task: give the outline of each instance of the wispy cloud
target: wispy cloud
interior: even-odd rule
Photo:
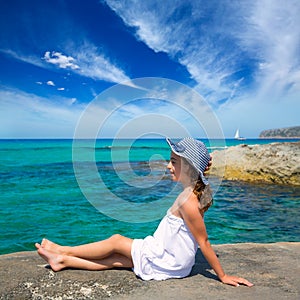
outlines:
[[[164,52],[173,60],[184,66],[195,83],[194,88],[210,103],[227,129],[227,134],[234,131],[237,126],[248,128],[251,123],[251,133],[259,132],[259,128],[289,126],[299,123],[300,67],[299,53],[300,45],[300,4],[298,0],[281,1],[277,0],[216,1],[198,0],[159,1],[113,0],[106,0],[108,6],[120,16],[126,25],[134,29],[136,39],[142,42],[155,52]],[[95,98],[99,93],[101,88],[97,81],[104,81],[112,83],[126,82],[127,86],[137,88],[131,80],[128,65],[133,73],[138,68],[131,67],[131,62],[137,63],[131,52],[126,63],[117,57],[119,49],[109,50],[116,45],[110,43],[110,39],[99,39],[99,33],[87,27],[85,22],[74,23],[73,15],[62,8],[62,21],[54,24],[55,29],[46,41],[41,39],[31,19],[25,24],[24,37],[14,36],[8,31],[0,52],[15,59],[53,72],[35,72],[39,69],[29,68],[34,78],[36,90],[41,96],[44,91],[59,94],[64,94],[65,87],[70,96],[80,98],[65,98],[49,99],[21,92],[4,89],[1,93],[1,120],[9,123],[8,112],[16,117],[10,124],[25,130],[27,121],[37,124],[40,117],[42,126],[36,127],[50,126],[51,120],[71,120],[66,127],[70,129],[75,116],[79,116],[81,91],[89,90]],[[184,114],[179,115],[179,109],[149,102],[122,106],[116,119],[120,116],[126,121],[130,118],[135,118],[150,110],[157,113],[166,114],[172,112],[175,118],[184,121]],[[178,104],[200,114],[202,109],[196,99],[192,99],[177,91],[173,98],[177,100]],[[72,90],[73,78],[78,86],[78,74],[86,84],[86,89]],[[107,112],[97,110],[90,120],[96,120]],[[66,36],[69,28],[74,28],[75,36],[71,34]],[[157,97],[163,96],[164,90],[157,90]],[[26,90],[33,91],[32,86],[27,83]],[[164,66],[159,65],[157,75]],[[108,44],[101,44],[102,40]],[[283,113],[285,118],[281,119]]]
[[[0,49],[0,52],[13,58],[20,61],[25,62],[32,65],[40,67],[45,67],[43,62],[40,57],[34,56],[36,55],[31,55],[25,54],[20,51],[15,51],[11,49]]]
[[[257,69],[257,79],[258,96],[262,99],[267,98],[270,94],[277,98],[285,96],[294,90],[300,91],[300,63],[299,59],[300,39],[300,22],[299,18],[300,10],[300,2],[291,0],[286,2],[278,1],[259,1],[253,8],[252,13],[247,20],[248,25],[245,29],[244,35],[239,37],[239,41],[241,45],[254,55],[255,52],[259,58],[261,63]]]
[[[49,99],[15,89],[7,89],[3,88],[0,91],[0,138],[27,137],[73,137],[74,129],[81,113],[85,106],[80,104],[76,104],[76,99],[72,98],[72,99],[60,97]]]
[[[225,43],[232,43],[233,39],[230,33],[222,28],[225,18],[229,18],[228,14],[224,13],[221,8],[217,9],[206,1],[169,1],[164,1],[164,5],[160,5],[159,2],[135,2],[129,1],[121,2],[108,0],[107,2],[113,10],[119,14],[127,25],[135,27],[137,37],[144,42],[156,52],[160,51],[165,52],[185,66],[193,78],[197,82],[202,93],[207,96],[214,92],[217,98],[223,98],[230,95],[232,83],[224,83],[226,79],[236,72],[236,68],[240,68],[240,56],[238,47],[224,48]],[[232,9],[232,18],[236,18],[235,11]],[[207,18],[208,14],[213,20]]]
[[[86,42],[83,46],[78,49],[73,49],[72,55],[74,56],[79,67],[75,72],[84,76],[95,79],[100,80],[104,80],[109,82],[113,82],[120,83],[125,81],[129,81],[130,79],[122,69],[115,64],[114,65],[104,53],[100,53],[96,46]]]
[[[127,25],[135,28],[137,38],[142,41],[155,51],[165,52],[185,66],[197,84],[197,90],[213,103],[223,99],[232,99],[248,93],[247,89],[255,89],[258,93],[266,96],[272,94],[277,95],[290,89],[299,88],[299,51],[300,23],[299,19],[300,5],[298,1],[235,1],[212,2],[208,1],[164,1],[163,5],[158,1],[144,2],[106,0],[107,4],[120,16]]]
[[[67,47],[67,51],[71,54],[69,55],[54,51],[47,51],[43,58],[46,62],[55,66],[62,69],[67,69],[79,75],[97,80],[103,80],[109,82],[117,83],[128,82],[127,84],[130,85],[130,77],[126,75],[126,72],[116,64],[112,63],[109,57],[108,57],[103,53],[99,52],[98,48],[94,45],[86,41],[81,47]]]
[[[48,69],[53,67],[70,71],[85,77],[91,78],[97,80],[101,80],[109,82],[118,83],[127,82],[126,84],[130,85],[130,78],[122,68],[115,63],[111,62],[111,59],[107,57],[104,53],[99,52],[98,48],[92,44],[87,42],[80,47],[67,47],[66,53],[62,53],[57,51],[47,51],[39,57],[32,55],[25,55],[25,54],[10,50],[0,49],[1,52],[16,59],[39,67]]]
[[[18,89],[7,88],[2,86],[0,93],[0,138],[17,138],[21,137],[40,138],[72,138],[76,132],[77,125],[81,118],[84,111],[84,121],[81,125],[76,137],[89,138],[95,138],[101,129],[101,136],[112,137],[119,130],[123,123],[135,117],[138,114],[146,111],[136,106],[132,106],[133,111],[128,115],[126,108],[113,115],[115,116],[114,121],[111,123],[111,115],[114,111],[116,107],[122,106],[122,100],[113,98],[102,101],[91,103],[91,106],[86,103],[82,103],[75,98],[68,98],[59,96],[48,98],[25,92]],[[108,124],[108,127],[104,126],[104,123]],[[122,86],[124,90],[127,87]],[[108,117],[109,121],[105,121]]]

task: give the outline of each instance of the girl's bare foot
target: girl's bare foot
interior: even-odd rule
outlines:
[[[60,245],[53,242],[49,240],[44,238],[41,243],[41,247],[49,251],[59,254],[65,254],[64,247],[60,246]]]
[[[51,266],[52,270],[56,272],[61,270],[66,267],[64,264],[64,259],[63,255],[58,254],[54,252],[52,252],[42,247],[40,244],[36,243],[35,246],[37,249],[39,255]]]

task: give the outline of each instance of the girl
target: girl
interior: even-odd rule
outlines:
[[[208,182],[204,175],[210,164],[210,156],[203,143],[192,138],[185,138],[174,144],[169,138],[167,141],[171,149],[171,158],[167,167],[173,180],[182,184],[183,189],[159,225],[153,236],[149,236],[144,239],[132,239],[116,234],[105,240],[93,243],[73,247],[61,246],[45,239],[40,244],[36,243],[38,254],[46,260],[54,271],[59,271],[67,267],[91,270],[104,270],[116,267],[127,268],[132,268],[136,275],[145,280],[164,280],[170,278],[180,278],[188,276],[195,262],[195,256],[198,246],[208,262],[214,270],[221,282],[236,286],[243,284],[247,286],[254,285],[245,279],[225,274],[216,255],[209,242],[203,218],[206,211],[212,204],[212,197]]]

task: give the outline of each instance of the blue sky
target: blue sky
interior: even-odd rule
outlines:
[[[0,1],[0,138],[37,138],[73,137],[76,125],[82,113],[93,99],[107,89],[121,83],[135,89],[134,79],[144,77],[168,78],[190,87],[202,95],[218,119],[226,137],[232,137],[237,127],[245,137],[257,137],[262,130],[299,125],[300,99],[300,1],[287,0],[201,1],[197,0],[167,1],[121,1],[71,0],[33,1]],[[167,109],[157,101],[142,101],[129,104],[125,110],[132,109],[131,117],[137,118],[152,112],[159,112],[175,119],[180,112],[172,106]],[[123,105],[121,99],[106,99],[110,103],[108,111]],[[194,100],[191,112],[203,109]],[[115,127],[124,126],[117,123],[118,118],[113,117]],[[186,118],[186,123],[182,127],[189,127],[190,118]],[[115,132],[108,130],[107,135],[115,136]]]

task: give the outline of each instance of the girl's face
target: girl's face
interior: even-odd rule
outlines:
[[[180,177],[181,169],[181,160],[180,156],[176,155],[175,153],[171,152],[171,155],[170,160],[167,166],[167,168],[169,171],[171,175],[173,181],[179,181]]]
[[[188,169],[188,165],[184,164],[180,156],[172,152],[171,153],[171,157],[168,165],[167,166],[168,169],[172,177],[172,180],[177,182],[179,181],[184,184],[187,184],[185,183],[189,182]]]

